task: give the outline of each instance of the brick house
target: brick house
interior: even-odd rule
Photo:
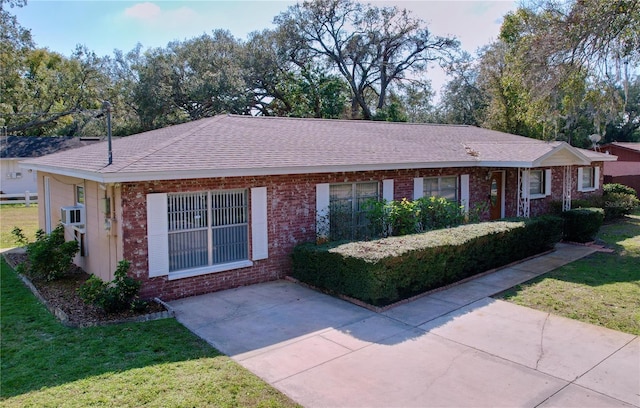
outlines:
[[[102,143],[26,161],[21,164],[38,172],[39,193],[44,199],[40,207],[40,226],[48,231],[62,220],[69,239],[77,238],[82,248],[75,262],[85,270],[109,281],[119,259],[131,260],[131,275],[143,281],[141,296],[172,299],[282,278],[290,269],[290,252],[297,243],[316,240],[321,217],[332,217],[328,210],[335,199],[351,203],[355,214],[363,199],[371,197],[397,200],[435,194],[459,202],[466,209],[487,205],[486,219],[536,215],[548,211],[553,200],[569,207],[571,199],[601,193],[603,162],[615,160],[615,156],[575,148],[563,142],[546,142],[469,126],[461,126],[221,115],[122,138],[113,142],[113,164],[107,165],[107,144]]]

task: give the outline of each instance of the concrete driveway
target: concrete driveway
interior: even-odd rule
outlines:
[[[270,282],[171,302],[178,320],[200,337],[304,406],[309,407],[570,407],[640,407],[640,338],[627,334],[552,315],[488,297],[516,284],[592,252],[590,248],[561,246],[556,252],[398,306],[379,314],[287,281]]]

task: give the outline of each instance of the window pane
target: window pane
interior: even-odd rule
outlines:
[[[454,202],[457,202],[458,189],[457,184],[458,177],[454,176],[450,176],[446,177],[442,177],[428,178],[424,179],[424,197],[442,197]]]
[[[239,191],[216,192],[212,193],[212,226],[234,225],[248,222],[247,219],[246,191],[241,190]]]
[[[457,177],[442,177],[440,180],[440,189],[439,196],[451,201],[457,202]]]
[[[428,178],[424,179],[424,197],[438,196],[439,192],[438,183],[438,178]]]
[[[583,188],[587,188],[595,186],[594,185],[594,179],[593,168],[585,168],[584,167],[582,175],[583,173],[582,184]]]
[[[236,225],[234,226],[213,228],[213,264],[217,264],[231,262],[248,259],[248,229],[247,225]]]
[[[213,254],[212,264],[218,264],[225,263],[248,259],[248,235],[247,190],[234,190],[232,191],[226,191],[212,192],[212,239]]]
[[[362,182],[364,183],[336,184],[330,186],[329,231],[332,240],[363,238],[367,235],[369,221],[364,210],[364,203],[371,199],[378,199],[378,182]]]
[[[537,170],[535,171],[531,171],[529,179],[530,181],[530,195],[537,195],[544,194],[543,185],[544,187],[543,172],[538,170]]]
[[[194,268],[208,265],[208,255],[207,230],[205,230],[171,233],[168,235],[169,243],[169,271],[175,271]]]
[[[170,195],[168,198],[168,221],[169,231],[180,231],[198,229],[207,227],[207,197],[206,193],[191,193],[189,194],[182,194]]]
[[[80,204],[84,204],[85,202],[84,192],[84,188],[85,187],[77,185],[79,186],[76,186],[76,203]]]

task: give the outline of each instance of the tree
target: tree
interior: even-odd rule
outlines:
[[[457,59],[450,64],[447,70],[447,72],[454,77],[445,85],[441,98],[441,102],[438,108],[439,121],[446,123],[457,124],[463,124],[477,126],[482,126],[485,121],[488,102],[488,95],[479,83],[479,71],[476,63],[471,56],[471,55],[465,52]]]
[[[298,56],[320,58],[330,67],[334,69],[347,81],[352,93],[352,117],[356,118],[361,110],[363,119],[372,119],[376,110],[385,108],[389,91],[395,84],[405,81],[412,73],[426,69],[427,61],[441,61],[457,48],[458,42],[452,38],[433,36],[419,19],[413,18],[407,10],[400,10],[395,7],[378,7],[362,4],[353,0],[319,0],[295,5],[276,17],[275,21],[297,47],[293,49]]]
[[[182,42],[173,42],[168,45],[168,50],[164,57],[170,64],[170,74],[171,96],[173,104],[187,114],[190,120],[206,117],[225,112],[243,114],[248,113],[251,103],[251,96],[243,72],[244,49],[240,41],[233,37],[230,32],[223,30],[214,30],[211,36],[205,35]]]
[[[248,83],[252,85],[255,99],[253,107],[262,114],[269,115],[326,118],[342,118],[348,96],[348,85],[339,77],[331,74],[311,58],[305,58],[304,54],[296,52],[296,45],[289,42],[281,30],[266,30],[252,33],[246,45]]]

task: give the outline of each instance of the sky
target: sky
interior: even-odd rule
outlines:
[[[101,56],[112,55],[115,49],[127,52],[141,42],[143,48],[164,47],[172,40],[184,40],[207,33],[215,29],[228,29],[235,37],[245,40],[249,33],[273,27],[273,18],[297,2],[281,0],[245,0],[173,1],[165,0],[143,1],[60,1],[28,0],[27,7],[11,9],[22,26],[31,30],[36,45],[69,56],[78,44],[86,45],[88,49]],[[462,47],[473,54],[480,47],[496,39],[504,14],[517,8],[517,1],[481,1],[475,0],[461,1],[455,0],[441,1],[419,0],[399,1],[375,0],[369,2],[380,6],[393,5],[410,10],[414,16],[423,19],[435,35],[455,35],[461,42]],[[445,74],[433,66],[431,77],[433,88],[439,90],[446,80]]]

